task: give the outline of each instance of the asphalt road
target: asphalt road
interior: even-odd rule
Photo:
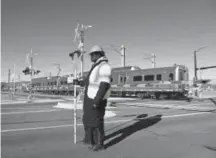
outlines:
[[[27,106],[5,105],[1,107],[2,129],[1,133],[2,137],[2,158],[70,158],[92,158],[144,158],[142,157],[151,158],[216,158],[216,113],[202,112],[196,112],[173,109],[160,109],[140,107],[119,106],[110,110],[115,112],[117,116],[106,119],[106,139],[105,144],[107,149],[99,152],[93,152],[78,144],[74,144],[73,133],[73,110],[54,109],[52,105],[33,105]],[[81,124],[82,111],[77,111],[78,118],[77,135],[78,140],[82,139],[83,133],[82,122]]]

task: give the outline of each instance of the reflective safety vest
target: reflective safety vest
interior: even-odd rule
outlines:
[[[91,73],[89,77],[89,86],[88,84],[87,94],[89,98],[94,99],[96,96],[99,89],[99,87],[101,82],[105,82],[110,84],[111,80],[111,67],[107,62],[103,61],[100,64],[95,67],[94,68]],[[109,89],[106,93],[103,99],[102,100],[106,99],[110,96],[111,92],[111,88],[109,88]]]

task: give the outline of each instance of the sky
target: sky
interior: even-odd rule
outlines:
[[[20,76],[19,80],[29,80],[29,76],[25,76],[22,71],[27,65],[26,60],[26,56],[32,49],[34,53],[38,53],[35,57],[34,64],[41,72],[37,77],[48,76],[49,72],[53,75],[57,75],[57,71],[53,63],[60,63],[62,70],[60,75],[73,74],[73,63],[69,57],[68,53],[77,49],[77,45],[73,41],[75,33],[74,32],[78,22],[85,25],[93,25],[85,33],[85,50],[89,51],[92,46],[96,44],[101,45],[105,50],[112,67],[117,67],[121,66],[121,60],[120,56],[110,45],[120,46],[123,44],[126,48],[126,65],[138,66],[142,68],[152,68],[151,60],[143,59],[149,54],[156,53],[156,67],[172,66],[174,63],[187,66],[190,71],[190,80],[194,75],[193,51],[205,46],[208,47],[197,53],[198,67],[208,66],[212,66],[216,65],[216,1],[214,0],[116,0],[24,0],[1,0],[1,36],[2,40],[1,47],[1,81],[7,81],[8,77],[8,68],[12,71],[15,63],[15,72]],[[216,78],[216,69],[209,69],[202,72],[202,78]],[[89,70],[91,64],[89,56],[86,55],[84,61],[84,69]]]

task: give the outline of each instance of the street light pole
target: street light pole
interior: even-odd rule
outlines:
[[[197,62],[196,51],[194,51],[194,79],[196,82],[197,78]]]
[[[194,81],[198,80],[197,79],[197,54],[196,53],[206,48],[208,46],[203,46],[205,47],[202,47],[194,51]]]

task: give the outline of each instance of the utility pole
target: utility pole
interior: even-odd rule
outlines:
[[[124,45],[121,45],[120,48],[120,52],[119,50],[119,46],[111,45],[110,45],[114,50],[116,52],[119,54],[120,54],[121,58],[121,66],[124,67],[126,66],[125,60],[126,60],[125,56],[126,52],[126,49]]]
[[[125,53],[126,49],[124,45],[122,45],[121,48],[121,61],[122,67],[125,67],[125,61],[126,57],[125,59]]]
[[[19,72],[18,77],[18,82],[22,81],[21,80],[21,77]]]
[[[156,56],[153,52],[152,57],[152,67],[155,68],[156,66],[156,61],[155,60]]]
[[[59,92],[60,78],[60,76],[59,75],[61,71],[61,68],[59,63],[54,63],[55,66],[56,64],[57,72],[57,76],[56,85],[58,90],[57,90],[59,94]]]
[[[152,68],[155,68],[156,66],[156,62],[155,58],[156,60],[156,56],[153,52],[150,57],[150,54],[145,54],[149,56],[149,57],[142,58],[145,59],[151,60],[152,64]]]
[[[29,97],[31,98],[33,86],[32,85],[33,71],[33,55],[32,50],[31,48],[30,59],[30,64],[29,69],[30,67],[30,74],[31,72],[30,77],[30,96]]]
[[[10,90],[10,82],[11,70],[9,68],[8,75],[8,90]]]
[[[14,63],[14,67],[13,80],[13,85],[14,89],[13,87],[14,95],[16,90],[15,81],[16,76],[15,69],[15,65]]]

